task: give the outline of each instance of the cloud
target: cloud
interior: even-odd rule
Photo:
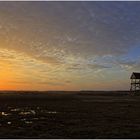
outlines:
[[[81,70],[79,71],[93,70],[98,71],[96,70],[101,70],[110,68],[110,67],[100,64],[73,64],[67,67],[66,68],[66,69],[71,71],[72,69],[72,71],[79,70],[77,71]]]
[[[98,64],[88,64],[88,67],[92,69],[100,69],[111,68],[109,67],[104,65]]]
[[[39,55],[46,50],[46,62],[47,60],[47,54],[52,55],[53,58],[57,53],[57,58],[61,59],[63,54],[65,58],[66,57],[71,54],[82,57],[91,57],[94,55],[100,56],[107,55],[121,55],[127,52],[128,48],[129,48],[137,42],[138,42],[137,38],[139,38],[138,28],[139,18],[139,14],[136,12],[140,10],[138,6],[134,11],[133,9],[137,4],[136,2],[129,4],[129,2],[121,2],[122,9],[120,7],[120,3],[115,3],[109,2],[105,3],[91,2],[31,2],[10,2],[8,3],[4,2],[0,2],[0,7],[3,11],[3,16],[1,16],[2,27],[1,33],[7,32],[3,37],[7,38],[6,40],[12,45],[6,48],[10,48],[23,51],[31,55]],[[120,16],[118,13],[119,9],[122,13]],[[130,6],[129,10],[127,10],[127,6]],[[132,18],[131,22],[127,21]],[[134,17],[132,17],[131,12],[132,12]],[[6,10],[8,6],[8,13]],[[6,24],[3,23],[6,22]]]
[[[59,58],[47,56],[38,56],[40,57],[35,57],[35,59],[40,60],[43,62],[49,64],[47,63],[52,64],[58,65],[63,64],[62,60],[59,60]]]
[[[56,82],[37,82],[37,84],[46,85],[61,86],[64,86],[65,84],[66,83]]]
[[[119,61],[119,63],[122,69],[129,70],[133,71],[138,70],[140,69],[140,61]]]
[[[72,83],[72,81],[68,80],[66,80],[65,83]]]

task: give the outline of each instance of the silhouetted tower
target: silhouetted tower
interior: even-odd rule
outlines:
[[[135,91],[140,91],[140,73],[133,72],[130,78],[131,80],[131,86],[130,91],[132,91],[137,92]]]

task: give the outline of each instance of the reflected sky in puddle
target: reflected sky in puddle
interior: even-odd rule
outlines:
[[[53,116],[58,113],[60,113],[54,110],[45,109],[47,108],[36,106],[38,107],[32,107],[28,106],[30,107],[7,107],[7,110],[2,110],[0,113],[1,119],[3,119],[3,124],[0,124],[0,126],[4,126],[2,125],[5,124],[10,127],[14,125],[15,124],[20,125],[18,126],[25,124],[27,124],[27,126],[38,122],[39,123],[41,121],[45,121],[47,120],[47,116],[50,116],[52,114]]]
[[[27,111],[23,111],[18,114],[20,115],[30,115],[32,113]]]
[[[10,127],[14,125],[15,124],[19,125],[19,126],[24,124],[25,126],[25,124],[30,126],[35,123],[39,123],[41,121],[46,121],[48,118],[48,116],[56,116],[54,115],[60,113],[54,110],[48,110],[45,108],[37,107],[33,108],[29,107],[24,107],[20,108],[19,106],[19,108],[9,107],[10,108],[6,111],[1,111],[0,114],[2,120],[3,118],[3,123],[5,124],[0,125],[1,126],[5,125]],[[10,116],[8,117],[5,116]]]
[[[12,125],[11,124],[10,120],[9,122],[7,122],[8,125]]]
[[[14,118],[18,116],[20,119],[18,120],[26,124],[32,124],[37,121],[41,120],[42,121],[44,120],[45,122],[47,114],[50,116],[51,115],[56,116],[54,115],[60,113],[54,110],[49,110],[43,107],[38,107],[40,106],[34,107],[30,107],[30,106],[28,107],[6,107],[9,109],[5,111],[1,111],[0,114],[1,117],[2,115],[2,118],[6,118],[5,122],[7,125],[11,125],[12,124],[11,121],[13,122],[13,116]],[[9,117],[7,117],[8,115]],[[6,119],[8,118],[8,120]]]
[[[20,115],[35,115],[36,113],[36,111],[27,107],[23,108],[11,108],[10,111],[11,112],[13,113],[16,112]]]
[[[26,124],[32,124],[34,122],[25,118],[24,118],[20,120]]]
[[[21,115],[35,115],[37,113],[33,110],[28,110],[30,111],[22,111],[18,114]]]
[[[32,124],[34,122],[30,121],[25,121],[26,124]]]
[[[0,115],[4,116],[8,116],[12,114],[11,113],[1,112],[0,111]]]
[[[22,121],[26,121],[28,119],[24,118],[22,119],[20,120]]]
[[[14,109],[9,110],[12,112],[18,112],[22,109],[18,108],[14,108]]]
[[[48,111],[45,113],[52,114],[57,114],[59,112],[53,111]]]
[[[49,114],[56,114],[60,112],[55,111],[43,110],[41,110],[42,113]]]

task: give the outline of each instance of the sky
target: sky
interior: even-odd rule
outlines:
[[[55,1],[36,1],[32,2],[27,1],[21,2],[7,1],[0,1],[0,90],[128,90],[130,87],[130,76],[133,71],[140,72],[140,1],[117,1],[119,2],[111,1],[106,2],[104,1],[88,1],[90,2],[82,1],[65,1],[61,2]]]

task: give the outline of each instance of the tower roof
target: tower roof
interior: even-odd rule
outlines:
[[[133,72],[130,78],[131,79],[140,79],[140,73],[136,72]]]

